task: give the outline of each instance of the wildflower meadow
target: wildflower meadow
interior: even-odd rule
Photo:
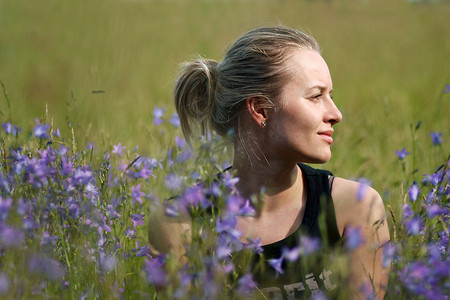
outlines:
[[[449,219],[450,178],[449,119],[450,85],[447,66],[450,30],[448,1],[367,0],[363,1],[262,1],[258,0],[202,1],[45,0],[40,4],[24,0],[1,0],[0,6],[0,68],[0,271],[0,299],[264,299],[252,275],[252,257],[262,256],[259,240],[243,240],[236,226],[236,217],[253,215],[257,209],[253,200],[240,198],[234,186],[240,180],[222,171],[231,165],[232,153],[228,138],[204,136],[189,146],[182,137],[179,120],[170,98],[178,65],[196,54],[220,60],[226,46],[242,33],[257,26],[281,24],[305,30],[318,40],[333,77],[334,100],[345,118],[336,126],[331,162],[313,167],[328,169],[335,175],[360,182],[357,198],[362,199],[367,186],[373,186],[384,200],[391,243],[382,248],[383,267],[391,266],[385,299],[448,299],[450,294]],[[269,262],[275,273],[282,274],[283,266],[302,258],[310,265],[326,259],[341,280],[339,287],[324,270],[306,278],[302,285],[312,299],[348,299],[348,255],[362,244],[358,228],[352,228],[342,246],[335,250],[305,235],[294,249],[284,249],[280,257]],[[184,236],[186,257],[181,261],[173,255],[159,253],[148,246],[149,219],[161,212],[177,222],[187,208],[192,214],[192,236]],[[375,299],[371,284],[360,287],[367,299]],[[328,288],[322,292],[317,289],[318,283]]]
[[[120,143],[108,149],[99,149],[93,144],[79,145],[73,136],[62,136],[59,129],[45,116],[35,120],[34,128],[26,128],[7,122],[3,123],[0,144],[1,163],[0,184],[0,295],[11,299],[35,297],[72,299],[101,298],[138,298],[155,299],[157,287],[162,297],[180,299],[239,299],[257,294],[258,288],[251,275],[249,255],[262,252],[258,240],[240,241],[240,233],[236,229],[236,217],[255,214],[251,199],[240,198],[233,186],[240,180],[228,174],[217,179],[215,175],[229,165],[225,142],[212,137],[202,139],[195,150],[187,145],[183,138],[175,136],[168,150],[154,157],[140,155],[138,148],[130,149]],[[449,223],[450,159],[444,160],[432,170],[413,169],[422,175],[412,182],[406,172],[406,161],[413,153],[404,148],[393,152],[403,169],[401,218],[397,218],[391,206],[386,207],[391,214],[392,243],[383,248],[383,267],[392,264],[387,299],[418,297],[429,299],[447,299],[450,291]],[[146,225],[151,212],[162,207],[167,216],[178,217],[182,209],[188,208],[193,211],[193,235],[186,254],[187,262],[181,265],[170,255],[151,252],[147,244]],[[270,263],[279,272],[283,272],[281,265],[283,260],[294,260],[300,256],[316,256],[326,247],[305,237],[298,248],[286,250],[281,258]],[[166,127],[179,127],[179,121],[176,114],[166,117],[163,109],[155,107],[153,122],[163,136]],[[345,251],[351,251],[358,247],[360,238],[356,227],[346,240],[343,253],[334,252],[333,260],[339,265],[345,265]],[[431,147],[439,147],[444,138],[440,132],[430,132]],[[344,296],[346,291],[335,292],[334,297]],[[412,130],[413,134],[421,128],[419,122]],[[172,195],[180,195],[172,201],[164,201]],[[372,297],[370,287],[366,297]]]

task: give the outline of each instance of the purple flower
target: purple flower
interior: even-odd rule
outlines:
[[[441,210],[438,204],[433,204],[427,207],[427,214],[428,218],[432,219],[433,218],[441,214]]]
[[[91,144],[90,142],[87,142],[87,144],[85,148],[88,150],[92,150],[95,149],[95,143]]]
[[[131,214],[131,220],[133,224],[133,228],[136,228],[137,225],[144,225],[144,214]]]
[[[34,254],[28,261],[28,267],[31,273],[37,273],[43,275],[48,279],[54,281],[61,279],[63,275],[63,271],[59,263],[55,260],[46,256]]]
[[[194,153],[191,148],[187,148],[185,149],[179,153],[178,154],[176,158],[176,162],[181,163],[183,163],[187,161],[194,156]]]
[[[136,256],[139,257],[149,257],[151,252],[148,246],[144,245],[146,246],[143,246],[139,248],[138,248],[134,250],[138,250],[136,252]]]
[[[106,213],[107,211],[110,220],[113,220],[117,218],[120,218],[121,216],[111,204],[108,204],[106,208]]]
[[[239,213],[240,216],[254,216],[256,212],[254,208],[252,206],[249,199],[247,199],[244,203],[244,205],[240,208]]]
[[[235,217],[233,216],[229,216],[231,217],[222,218],[217,218],[216,221],[216,232],[219,233],[223,232],[227,232],[235,228],[237,223],[237,221]]]
[[[312,254],[319,250],[321,246],[320,240],[317,238],[305,236],[301,236],[300,239],[300,253],[305,256],[311,255]]]
[[[99,264],[101,271],[106,272],[111,272],[114,268],[116,264],[116,259],[114,255],[109,255],[102,252],[100,252],[99,255]]]
[[[256,239],[248,238],[247,239],[248,243],[244,244],[244,248],[249,249],[253,252],[258,254],[263,252],[263,248],[261,246],[261,238]]]
[[[6,294],[9,290],[10,286],[10,281],[8,277],[5,273],[1,272],[0,273],[0,295]]]
[[[345,247],[350,250],[353,250],[357,248],[364,243],[364,240],[361,233],[361,229],[358,227],[347,227],[344,232],[345,236]]]
[[[383,268],[387,268],[392,261],[395,257],[397,249],[395,245],[389,244],[388,244],[383,247],[382,258],[382,262]]]
[[[7,248],[19,246],[22,242],[24,238],[24,233],[21,231],[11,227],[3,226],[2,227],[0,223],[0,245],[2,245]]]
[[[239,279],[238,284],[237,292],[240,296],[245,297],[249,297],[254,290],[255,290],[257,286],[251,274],[247,274],[245,275]]]
[[[437,146],[438,145],[442,143],[443,141],[442,134],[443,136],[442,132],[431,132],[430,135],[432,139],[433,145]]]
[[[231,189],[232,190],[236,190],[236,189],[235,185],[239,182],[239,178],[235,177],[233,178],[229,172],[227,172],[224,176],[224,183],[226,187]]]
[[[147,260],[145,264],[144,269],[146,276],[148,282],[156,286],[164,286],[167,282],[168,278],[167,273],[164,267],[165,256],[157,256],[156,258]]]
[[[202,185],[198,184],[190,187],[186,189],[181,197],[182,203],[187,206],[192,206],[196,207],[200,206],[204,208],[208,208],[211,204],[209,200],[205,196],[204,190]]]
[[[11,134],[15,137],[17,137],[18,133],[20,133],[22,131],[21,128],[15,125],[13,125],[9,122],[5,123],[3,123],[2,126],[7,134]]]
[[[410,235],[416,235],[420,233],[422,225],[419,217],[413,217],[410,219],[405,221],[404,223],[406,232]]]
[[[411,201],[411,202],[415,202],[416,201],[418,196],[420,192],[419,186],[418,188],[416,181],[408,189],[408,194]]]
[[[180,126],[180,121],[179,117],[177,113],[173,113],[171,117],[170,122],[171,123],[177,128]]]
[[[182,138],[178,136],[176,136],[175,139],[176,144],[179,149],[181,149],[185,146],[186,142],[185,139]]]
[[[132,229],[129,227],[128,226],[124,233],[127,238],[136,238],[135,234],[136,230]]]
[[[183,178],[178,175],[174,173],[171,173],[167,175],[165,179],[165,187],[170,190],[173,191],[178,190],[182,187],[183,183]]]
[[[49,139],[50,137],[49,133],[47,132],[51,126],[48,124],[41,125],[39,121],[36,118],[36,125],[34,128],[33,133],[35,137],[42,139]]]
[[[4,222],[7,220],[12,204],[12,200],[11,198],[7,198],[5,199],[0,196],[0,222]]]
[[[85,186],[93,179],[93,175],[90,169],[89,170],[89,166],[83,166],[85,167],[78,168],[75,170],[72,178],[72,183],[76,186]]]
[[[232,194],[226,198],[226,214],[236,215],[240,212],[242,204],[244,203],[244,199],[238,195],[236,194]]]
[[[297,260],[299,258],[300,254],[300,247],[294,247],[291,249],[287,248],[283,248],[282,251],[282,256],[288,261],[293,262]]]
[[[409,204],[405,203],[404,204],[402,210],[402,215],[403,219],[407,219],[411,217],[414,213],[413,213]]]
[[[161,125],[163,121],[161,118],[162,117],[163,117],[165,110],[165,108],[163,108],[155,107],[153,113],[153,118],[154,116],[153,123],[156,125]]]
[[[60,136],[60,131],[58,127],[57,130],[52,132],[52,133],[54,136],[59,138]]]
[[[217,249],[216,250],[216,257],[219,259],[223,259],[230,256],[233,251],[234,250],[227,245],[218,245]]]
[[[272,259],[268,260],[269,264],[274,268],[277,274],[283,274],[284,272],[283,267],[282,269],[283,257],[282,255],[280,258],[276,259]]]
[[[444,94],[447,93],[449,93],[450,91],[450,85],[446,84],[445,87]]]
[[[132,199],[133,199],[137,201],[141,204],[143,203],[142,197],[145,196],[145,193],[141,192],[140,189],[140,184],[135,185],[137,186],[132,186],[131,189],[131,195]]]
[[[40,244],[40,246],[51,245],[55,245],[59,237],[55,236],[51,236],[49,232],[48,231],[44,231],[42,234]]]
[[[118,145],[114,145],[113,148],[112,153],[118,155],[120,157],[122,156],[122,152],[126,147],[121,145],[121,143],[118,143]]]
[[[395,152],[399,159],[402,160],[407,156],[405,155],[410,155],[411,153],[406,151],[406,148],[403,148],[403,149],[399,151],[400,150],[395,150]]]
[[[364,197],[367,191],[371,184],[371,181],[368,179],[363,177],[358,180],[359,185],[358,183],[357,196],[356,194],[357,201],[361,201]]]

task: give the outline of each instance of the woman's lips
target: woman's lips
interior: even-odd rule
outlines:
[[[317,134],[327,142],[330,144],[334,143],[333,142],[333,140],[332,135],[334,131],[332,130],[327,130],[329,131],[320,132]]]

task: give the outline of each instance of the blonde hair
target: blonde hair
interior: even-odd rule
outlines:
[[[315,39],[303,32],[285,27],[267,27],[251,30],[240,37],[227,51],[223,61],[219,63],[213,60],[200,58],[194,61],[182,64],[181,72],[176,82],[174,92],[174,99],[177,112],[179,116],[183,133],[187,141],[190,141],[196,129],[200,129],[202,135],[213,131],[223,136],[231,130],[239,131],[239,119],[243,104],[249,96],[256,96],[267,100],[267,108],[276,108],[273,100],[277,99],[288,75],[288,66],[284,63],[288,56],[287,51],[293,48],[312,50],[321,52]]]

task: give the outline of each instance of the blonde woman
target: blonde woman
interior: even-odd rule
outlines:
[[[337,244],[357,228],[361,238],[358,247],[350,252],[350,272],[352,289],[355,299],[362,295],[361,286],[368,284],[374,287],[377,297],[382,298],[387,284],[388,268],[383,268],[380,248],[390,240],[382,199],[375,190],[368,187],[361,199],[357,199],[359,183],[333,176],[330,172],[311,168],[303,163],[325,163],[330,159],[335,125],[342,120],[342,115],[332,99],[333,84],[327,64],[322,57],[317,42],[310,36],[300,31],[284,27],[257,28],[246,33],[231,46],[221,62],[205,59],[201,59],[185,64],[176,83],[174,98],[184,135],[188,141],[194,136],[196,127],[200,127],[203,133],[212,132],[221,135],[233,132],[234,157],[231,172],[239,178],[238,189],[243,198],[258,194],[260,203],[256,216],[238,218],[237,226],[245,238],[260,239],[267,260],[279,258],[286,246],[290,247],[299,242],[299,233],[305,233],[310,237],[325,240],[319,229],[319,218],[324,215],[328,229],[327,244]],[[320,290],[329,290],[343,288],[340,282],[332,281],[332,271],[324,267],[321,273],[287,272],[288,276],[277,276],[273,271],[256,277],[261,291],[270,299],[294,299],[303,295],[315,295]],[[161,214],[151,218],[149,229],[150,246],[161,252],[173,251],[182,257],[184,251],[180,236],[191,231],[189,216],[174,220]],[[326,198],[325,206],[319,202]]]

